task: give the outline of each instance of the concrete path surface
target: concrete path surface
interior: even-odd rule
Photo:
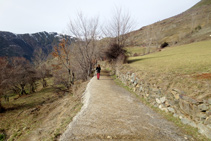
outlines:
[[[81,110],[73,120],[68,127],[64,134],[60,138],[61,141],[78,140],[135,140],[170,141],[174,141],[192,140],[192,137],[183,134],[181,130],[172,123],[168,121],[158,114],[143,104],[132,94],[123,88],[115,84],[114,80],[108,76],[108,73],[104,72],[98,81],[96,77],[92,78],[87,87],[84,97],[84,105]]]

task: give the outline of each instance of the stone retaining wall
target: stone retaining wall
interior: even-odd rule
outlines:
[[[138,78],[136,74],[131,72],[127,72],[125,73],[119,69],[117,66],[115,73],[118,78],[126,85],[132,89],[135,93],[141,96],[149,102],[155,107],[157,107],[162,110],[166,112],[172,113],[174,117],[177,117],[181,119],[182,123],[187,124],[193,127],[198,128],[198,131],[202,134],[211,139],[211,98],[207,100],[198,101],[192,98],[185,96],[184,92],[182,90],[176,89],[172,89],[170,93],[167,93],[164,91],[159,87],[154,84],[153,85],[147,82],[141,78]]]

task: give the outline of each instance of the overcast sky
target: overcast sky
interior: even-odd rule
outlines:
[[[9,31],[15,33],[33,33],[42,31],[64,33],[67,27],[68,21],[75,16],[78,11],[80,11],[86,15],[91,17],[95,16],[99,16],[101,21],[108,19],[112,15],[112,11],[114,11],[115,7],[120,7],[125,10],[129,12],[136,22],[136,29],[140,28],[144,26],[176,15],[181,13],[185,11],[201,0],[137,0],[0,0],[0,31]]]

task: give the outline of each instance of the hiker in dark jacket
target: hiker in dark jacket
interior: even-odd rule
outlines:
[[[97,74],[97,78],[99,81],[100,75],[101,68],[99,64],[98,65],[96,68]]]

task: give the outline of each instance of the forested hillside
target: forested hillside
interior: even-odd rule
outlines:
[[[70,38],[70,36],[64,35],[59,34],[55,32],[50,33],[44,32],[40,32],[32,34],[16,34],[9,32],[0,32],[0,56],[2,57],[6,56],[11,57],[23,57],[29,60],[31,60],[33,56],[33,55],[42,53],[44,56],[48,56],[48,54],[52,52],[52,50],[53,46],[57,45],[59,42],[61,38]]]

